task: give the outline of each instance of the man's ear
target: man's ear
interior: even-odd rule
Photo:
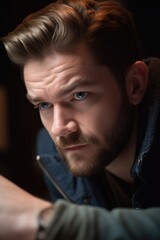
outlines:
[[[136,61],[136,62],[132,64],[126,75],[126,88],[129,100],[132,105],[138,105],[141,101],[145,93],[148,83],[148,68],[146,64],[144,62],[140,61]]]

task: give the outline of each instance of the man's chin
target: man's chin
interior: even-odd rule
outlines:
[[[74,157],[76,156],[73,157],[73,156],[69,158],[65,157],[64,159],[69,170],[74,176],[88,176],[89,172],[90,172],[87,166],[84,165],[86,165],[86,161],[82,159],[80,159],[80,156],[76,157],[78,156]]]
[[[75,176],[79,176],[81,177],[94,175],[98,173],[104,169],[106,165],[106,162],[105,151],[92,151],[92,154],[87,154],[87,152],[78,152],[78,151],[73,153],[69,152],[66,154],[64,154],[64,152],[60,150],[60,154],[62,158],[66,164],[70,172]]]
[[[93,175],[97,172],[93,171],[89,170],[91,169],[86,169],[82,168],[82,169],[76,167],[78,166],[74,167],[68,166],[69,170],[72,174],[73,176],[80,177],[88,177]]]
[[[82,160],[80,161],[76,161],[72,159],[73,160],[72,162],[70,158],[70,161],[65,161],[69,170],[72,174],[73,175],[77,177],[88,177],[96,174],[104,169],[105,168],[96,164],[95,165],[88,163],[87,162]]]

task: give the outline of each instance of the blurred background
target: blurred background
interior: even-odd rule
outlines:
[[[33,108],[26,98],[26,91],[20,75],[19,68],[11,63],[7,57],[3,46],[0,43],[0,173],[31,193],[42,198],[48,198],[48,194],[45,186],[43,180],[42,172],[37,164],[35,156],[35,143],[37,132],[42,127],[39,117],[38,111]],[[133,15],[138,32],[144,58],[146,57],[153,56],[160,57],[160,38],[159,34],[160,16],[160,1],[126,0],[121,0],[122,3],[130,10]],[[4,0],[0,10],[0,36],[4,36],[10,31],[14,29],[22,20],[26,16],[30,13],[40,9],[53,1],[45,0]]]

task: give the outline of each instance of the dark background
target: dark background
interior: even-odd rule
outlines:
[[[35,141],[37,132],[41,126],[41,124],[37,110],[35,110],[27,100],[25,96],[26,92],[20,75],[19,69],[9,61],[1,43],[0,48],[0,87],[5,88],[7,99],[7,116],[8,148],[0,150],[0,174],[2,174],[17,184],[35,195],[46,198],[48,197],[41,171],[37,165],[35,158]],[[160,57],[160,38],[159,34],[160,24],[160,5],[159,1],[125,0],[120,1],[132,12],[138,32],[143,52],[143,57],[154,56]],[[46,0],[6,0],[1,4],[0,13],[0,36],[4,35],[15,28],[17,24],[19,24],[25,16],[34,11],[38,10],[52,1]]]

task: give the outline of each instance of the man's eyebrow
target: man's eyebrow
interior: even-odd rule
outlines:
[[[73,91],[75,88],[79,87],[83,87],[92,86],[97,84],[97,82],[86,79],[81,80],[77,81],[76,81],[68,85],[69,86],[61,87],[61,88],[57,94],[59,97],[62,96],[66,95]],[[43,99],[39,97],[34,96],[36,97],[34,97],[30,96],[27,92],[26,97],[31,103],[35,105],[39,103],[40,102],[44,102],[44,99]]]
[[[76,81],[72,83],[67,86],[61,87],[60,92],[59,90],[59,95],[62,95],[63,96],[68,94],[74,90],[75,88],[80,87],[84,87],[91,86],[96,84],[95,81],[92,81],[87,79],[83,79],[83,80]]]
[[[27,92],[26,97],[31,103],[35,105],[38,104],[38,103],[43,101],[43,100],[37,97],[34,97],[30,96]]]

